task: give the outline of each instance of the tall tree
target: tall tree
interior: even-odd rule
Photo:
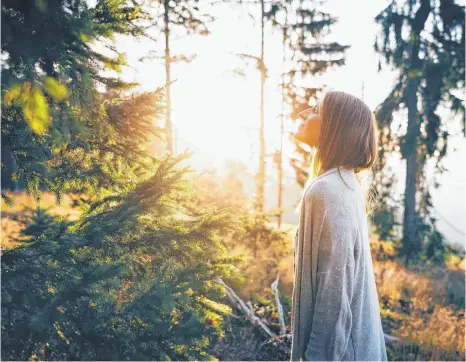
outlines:
[[[88,8],[85,1],[56,0],[21,2],[7,1],[2,3],[3,26],[8,26],[2,48],[6,64],[2,79],[2,141],[8,142],[18,169],[17,175],[26,180],[29,190],[39,197],[41,184],[58,194],[69,191],[79,191],[93,196],[79,220],[62,222],[38,212],[24,232],[34,240],[2,254],[2,359],[93,360],[168,360],[211,359],[209,343],[221,336],[221,315],[231,310],[220,302],[224,288],[213,282],[214,277],[231,278],[235,259],[227,256],[223,241],[226,233],[234,229],[229,216],[223,209],[210,214],[191,210],[189,190],[182,179],[187,170],[176,165],[186,157],[155,159],[146,152],[145,146],[150,137],[159,133],[154,121],[161,117],[161,91],[127,96],[120,91],[132,85],[101,75],[104,65],[116,70],[125,62],[118,52],[115,60],[92,50],[89,42],[100,37],[107,41],[115,34],[142,34],[141,29],[134,27],[133,20],[142,19],[139,7],[128,7],[126,0],[98,1],[95,8]],[[104,84],[106,92],[97,92],[97,86]]]
[[[262,0],[249,2],[260,6],[261,42],[261,49],[260,56],[241,54],[241,57],[255,60],[261,75],[260,124],[259,131],[259,167],[256,179],[256,192],[255,201],[256,209],[262,211],[264,203],[264,193],[266,157],[264,125],[264,89],[267,72],[264,56],[264,28],[267,21],[281,30],[283,37],[283,46],[287,48],[291,55],[287,61],[294,65],[284,72],[282,89],[283,97],[291,107],[290,116],[294,116],[307,106],[312,99],[318,97],[319,87],[299,87],[297,83],[315,75],[322,74],[330,67],[344,64],[344,52],[347,47],[336,42],[326,42],[322,39],[329,33],[331,25],[337,20],[329,14],[320,10],[323,1],[287,0],[283,1],[273,0],[268,1]],[[296,142],[296,147],[303,156],[304,160],[295,159],[291,160],[297,174],[298,183],[303,184],[307,174],[305,169],[309,164],[308,153]],[[282,147],[280,151],[274,153],[274,159],[279,169],[279,208],[281,205],[283,185]],[[284,128],[281,124],[281,133]],[[281,213],[278,219],[281,220]]]
[[[321,89],[312,78],[326,72],[328,68],[344,65],[344,53],[348,46],[342,45],[337,42],[326,42],[325,37],[330,33],[332,25],[336,23],[337,19],[321,9],[324,2],[320,1],[286,0],[288,1],[272,1],[270,7],[265,16],[272,21],[273,26],[282,32],[283,60],[287,68],[282,74],[281,90],[282,94],[282,107],[280,127],[281,139],[283,138],[284,126],[283,122],[285,117],[295,118],[298,113],[306,108],[320,96]],[[295,170],[297,181],[302,187],[308,177],[307,169],[310,164],[309,151],[293,139],[298,156],[291,159],[290,163]],[[278,195],[278,207],[281,208],[283,188],[283,149],[281,140],[280,149],[275,153],[275,160],[277,164],[279,176]],[[314,83],[314,86],[300,87],[303,82]],[[278,224],[281,225],[281,212],[278,217]]]
[[[265,83],[267,74],[267,70],[265,66],[264,51],[264,41],[265,19],[265,5],[264,0],[260,0],[261,38],[261,49],[259,61],[259,68],[261,76],[260,99],[260,118],[259,141],[260,148],[259,157],[259,168],[257,176],[256,206],[259,211],[263,211],[264,207],[264,191],[266,175],[266,158],[265,160],[266,153],[265,144],[264,97]]]
[[[423,165],[431,158],[436,159],[437,170],[443,172],[443,167],[441,162],[447,150],[449,132],[438,113],[442,107],[464,114],[464,106],[457,93],[464,85],[465,70],[464,63],[465,42],[464,23],[464,6],[456,4],[454,0],[438,1],[431,0],[399,1],[394,0],[375,18],[381,27],[381,32],[375,43],[375,50],[383,56],[386,62],[398,70],[399,77],[392,91],[380,106],[377,113],[381,139],[386,141],[380,154],[380,163],[385,163],[385,154],[399,148],[402,158],[406,160],[406,170],[402,246],[400,254],[405,256],[405,264],[423,249],[423,226],[429,218],[431,205],[429,189],[426,185]],[[406,133],[401,136],[394,134],[391,127],[394,118],[393,113],[399,110],[402,106],[406,107],[408,112]],[[418,192],[421,200],[416,202]]]
[[[277,226],[281,228],[282,216],[283,186],[283,154],[284,130],[285,116],[287,99],[286,94],[286,73],[283,68],[281,76],[281,85],[280,83],[281,99],[280,126],[280,144],[279,149],[274,152],[274,161],[276,164],[278,172],[278,215]],[[289,45],[288,28],[288,21],[290,6],[292,1],[275,2],[271,7],[270,11],[266,14],[272,21],[273,26],[277,28],[281,31],[282,38],[283,66],[286,67],[287,61],[287,53]],[[281,22],[279,21],[278,17],[281,17]]]
[[[171,76],[170,72],[171,68],[170,66],[171,62],[170,57],[170,23],[169,19],[170,11],[169,0],[164,0],[164,24],[165,46],[165,67],[166,81],[165,79],[166,87],[166,122],[167,142],[167,147],[170,152],[174,152],[173,145],[172,133],[171,114]]]
[[[245,60],[252,60],[256,65],[260,73],[260,103],[259,126],[259,157],[258,170],[255,177],[256,185],[256,191],[254,199],[254,208],[260,212],[264,210],[264,191],[266,175],[266,151],[265,128],[265,115],[264,111],[265,103],[265,84],[267,77],[267,69],[265,63],[265,57],[264,53],[265,45],[265,27],[267,18],[266,5],[271,5],[264,0],[253,1],[245,1],[246,4],[251,5],[258,6],[260,13],[260,51],[258,56],[247,54],[239,54],[239,57]],[[239,0],[239,4],[244,2]],[[254,18],[254,14],[250,16]]]
[[[292,3],[292,7],[296,13],[296,19],[289,24],[290,47],[292,54],[290,60],[294,65],[287,73],[289,80],[286,89],[288,100],[292,108],[291,116],[294,120],[298,114],[321,96],[322,89],[315,81],[313,86],[300,86],[299,83],[308,80],[312,85],[312,78],[325,73],[330,68],[345,65],[344,53],[349,46],[334,42],[326,42],[325,37],[330,34],[332,26],[336,23],[337,18],[326,12],[319,9],[323,2],[314,1],[310,2],[300,0]],[[299,157],[292,159],[291,164],[295,169],[298,183],[303,185],[308,176],[306,169],[310,166],[309,152],[298,142],[293,138]]]
[[[286,94],[285,86],[286,78],[285,72],[283,72],[281,78],[281,103],[280,126],[280,144],[276,159],[277,164],[278,168],[278,207],[279,211],[278,218],[278,228],[282,227],[281,226],[282,220],[282,211],[283,185],[283,153],[284,131],[285,112]],[[282,41],[283,61],[283,65],[285,65],[287,60],[287,30],[286,25],[288,22],[288,9],[285,2],[284,12],[285,12],[284,26],[282,28]]]
[[[193,56],[183,54],[174,56],[171,47],[171,39],[173,35],[182,32],[191,35],[197,34],[202,35],[208,35],[209,33],[207,26],[214,18],[210,15],[202,12],[199,6],[201,1],[197,0],[152,0],[150,4],[150,12],[154,14],[156,28],[164,34],[165,41],[164,48],[165,79],[166,101],[166,123],[165,127],[167,147],[170,152],[174,152],[174,137],[172,127],[172,120],[171,116],[172,106],[171,88],[172,82],[172,64],[181,61],[188,62],[192,60]]]

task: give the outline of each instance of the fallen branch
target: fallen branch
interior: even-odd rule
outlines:
[[[278,285],[279,279],[279,275],[277,275],[277,277],[275,281],[271,284],[271,287],[274,292],[275,298],[275,302],[276,304],[279,317],[280,329],[280,333],[281,335],[286,334],[286,326],[284,321],[283,308],[279,298]]]
[[[270,338],[277,335],[271,331],[258,317],[254,315],[253,311],[237,296],[233,289],[226,285],[221,278],[218,277],[213,280],[221,284],[225,287],[226,291],[228,297],[232,303],[234,305],[245,314],[245,315],[254,325],[259,326]]]
[[[253,306],[251,301],[249,301],[248,300],[247,305],[251,311],[253,314],[254,312]]]
[[[232,288],[226,285],[221,278],[218,277],[213,280],[225,286],[226,293],[232,305],[236,306],[239,310],[243,312],[253,325],[258,326],[270,337],[277,337],[277,335],[271,331],[263,321],[254,314],[251,302],[246,303],[239,298]],[[289,332],[287,335],[283,315],[283,309],[278,296],[278,287],[279,275],[271,286],[275,294],[275,299],[279,316],[280,326],[280,338],[285,337],[291,340],[292,336]],[[383,333],[386,344],[392,344],[395,342],[400,340],[400,338]],[[238,318],[240,317],[232,314],[233,317]]]

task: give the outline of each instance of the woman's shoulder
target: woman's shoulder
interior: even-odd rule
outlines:
[[[338,202],[345,198],[346,195],[355,191],[354,187],[355,185],[353,181],[351,173],[342,172],[342,176],[345,181],[343,181],[338,172],[332,172],[323,177],[319,177],[312,181],[305,193],[305,200],[310,201],[308,200],[315,199],[322,200],[328,202]]]

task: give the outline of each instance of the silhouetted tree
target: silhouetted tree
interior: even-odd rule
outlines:
[[[464,63],[465,44],[464,23],[465,18],[464,7],[451,0],[437,2],[432,0],[418,0],[416,1],[393,1],[376,17],[376,21],[381,27],[381,32],[375,43],[375,50],[382,55],[386,62],[397,69],[399,75],[393,90],[379,107],[377,117],[380,130],[380,145],[379,162],[384,165],[386,153],[399,149],[402,158],[406,160],[406,171],[402,246],[400,254],[405,256],[406,263],[423,249],[425,224],[436,222],[428,215],[431,205],[429,188],[425,182],[424,167],[428,159],[435,159],[438,172],[444,171],[441,162],[447,150],[449,132],[445,128],[447,120],[442,121],[438,113],[441,107],[449,108],[454,112],[461,112],[464,116],[464,105],[456,92],[464,87],[465,70]],[[408,108],[407,132],[401,136],[394,134],[391,126],[394,119],[393,114],[403,107]],[[379,167],[380,172],[384,167]]]
[[[248,60],[253,60],[256,64],[256,66],[260,73],[260,108],[259,131],[259,157],[258,170],[255,177],[256,185],[256,191],[254,199],[254,208],[260,212],[264,210],[264,191],[266,175],[266,149],[264,109],[265,103],[265,84],[267,76],[267,69],[265,63],[265,58],[264,53],[265,43],[264,32],[266,24],[266,0],[252,1],[245,1],[243,2],[252,5],[258,5],[260,10],[260,26],[261,36],[260,51],[258,56],[247,54],[242,54],[238,55],[243,59]],[[237,3],[244,3],[240,0]]]
[[[151,0],[149,7],[150,11],[153,15],[156,27],[163,33],[165,38],[164,51],[166,102],[166,129],[167,147],[170,152],[174,152],[174,147],[171,114],[172,105],[171,94],[171,86],[172,82],[171,69],[171,64],[180,61],[188,62],[192,60],[193,56],[184,54],[178,55],[173,55],[170,43],[173,32],[184,32],[190,35],[196,34],[203,35],[209,34],[207,24],[213,20],[213,16],[201,12],[199,6],[201,1],[197,0]]]
[[[317,86],[311,87],[306,87],[299,85],[305,81],[312,83],[312,77],[325,73],[329,68],[344,65],[344,53],[348,46],[335,42],[326,42],[325,38],[331,31],[332,26],[336,23],[337,19],[325,11],[321,11],[322,1],[288,0],[290,1],[274,1],[266,16],[273,20],[273,25],[281,29],[283,36],[282,42],[287,51],[288,56],[286,60],[290,68],[284,72],[282,83],[282,91],[287,105],[289,105],[288,116],[295,119],[297,114],[308,107],[321,96],[321,88]],[[303,186],[308,176],[307,170],[310,164],[309,151],[292,137],[291,138],[295,145],[298,156],[290,160],[291,164],[295,170],[297,182]]]

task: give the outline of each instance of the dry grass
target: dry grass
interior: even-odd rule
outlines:
[[[464,260],[453,257],[448,258],[447,268],[429,265],[418,266],[407,269],[396,259],[391,245],[378,242],[375,237],[371,245],[384,332],[401,338],[401,342],[388,347],[389,360],[465,360],[465,335],[464,302],[465,295]],[[5,206],[2,200],[2,247],[12,247],[18,244],[16,239],[20,231],[20,223],[14,219],[21,216],[23,205],[32,207],[36,205],[34,200],[23,193],[10,194],[16,201],[16,205],[11,208]],[[235,332],[230,330],[231,336],[224,341],[220,349],[225,359],[251,358],[254,354],[249,348],[256,349],[257,341],[250,333],[254,333],[246,325]],[[288,225],[284,228],[290,231],[289,256],[279,261],[275,270],[280,273],[280,289],[283,296],[291,297],[293,277],[293,247],[294,227]],[[62,206],[57,206],[53,195],[45,193],[40,205],[45,208],[51,206],[50,212],[59,215],[69,215],[73,218],[79,217],[79,212],[70,209],[71,199],[66,196]],[[255,268],[262,271],[262,278],[271,280],[263,285],[270,285],[277,275],[268,275],[265,269],[256,264]],[[271,262],[266,257],[263,261]]]
[[[445,268],[434,266],[428,264],[407,269],[398,260],[379,261],[374,259],[374,266],[384,328],[385,332],[400,338],[401,342],[389,348],[390,360],[464,360],[465,349],[464,293],[465,289],[464,270],[456,266]]]
[[[55,215],[69,216],[73,217],[79,216],[79,212],[77,210],[70,208],[72,201],[72,197],[69,195],[65,195],[60,205],[57,204],[54,194],[47,192],[42,193],[42,198],[38,203],[32,196],[27,194],[24,192],[7,192],[6,194],[14,200],[14,206],[7,206],[2,198],[1,203],[2,217],[5,212],[8,215],[22,212],[25,206],[33,208],[39,206],[43,208],[50,208],[49,212]]]
[[[386,333],[400,338],[400,342],[387,347],[390,360],[406,361],[417,360],[435,361],[446,360],[464,360],[465,350],[465,336],[464,303],[465,295],[464,260],[450,255],[447,261],[447,267],[439,267],[428,263],[424,265],[405,268],[402,262],[398,261],[392,244],[379,242],[374,237],[371,246],[378,293],[381,309],[383,328]],[[280,274],[280,289],[283,296],[291,297],[293,277],[293,256],[292,252],[294,236],[294,228],[290,232],[290,255],[279,262],[278,267]],[[267,274],[265,267],[261,265],[260,258],[254,260],[254,268],[263,272],[262,278],[266,277],[272,282],[276,276]],[[271,283],[263,283],[262,288]]]
[[[1,244],[0,249],[9,249],[14,247],[20,244],[19,240],[18,242],[20,232],[22,227],[21,223],[15,220],[10,217],[4,216],[2,213],[1,222]]]
[[[411,301],[411,311],[409,315],[395,332],[399,336],[404,340],[403,347],[415,345],[419,346],[419,350],[413,357],[418,360],[460,360],[464,359],[465,346],[464,333],[465,329],[464,320],[464,311],[455,311],[452,307],[435,304],[423,297],[413,297]]]
[[[79,211],[70,207],[72,200],[69,195],[65,195],[61,205],[57,205],[56,200],[54,195],[50,193],[43,193],[42,200],[38,202],[30,195],[28,195],[24,192],[7,192],[7,195],[11,197],[15,203],[11,206],[6,205],[3,199],[1,201],[1,249],[8,249],[19,245],[21,240],[20,233],[22,227],[21,221],[24,217],[24,210],[26,207],[33,208],[39,207],[46,209],[50,208],[48,212],[54,215],[65,216],[70,219],[75,219],[79,217],[80,213]]]

